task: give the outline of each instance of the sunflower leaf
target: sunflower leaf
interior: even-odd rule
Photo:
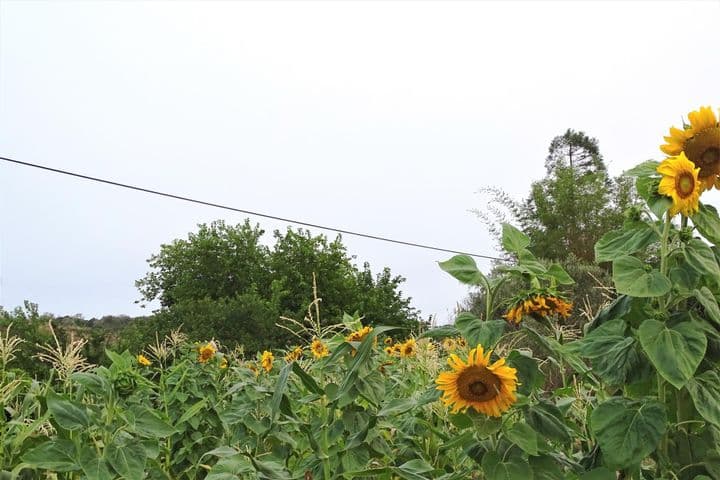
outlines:
[[[667,419],[664,405],[654,400],[634,401],[624,398],[615,397],[609,399],[600,405],[592,412],[590,420],[590,427],[600,446],[605,461],[611,468],[627,468],[639,465],[641,461],[656,449],[667,428],[666,424]]]
[[[474,347],[480,344],[487,349],[493,348],[497,341],[501,338],[507,324],[502,320],[497,320],[483,321],[474,315],[468,312],[462,312],[456,317],[455,326],[467,341],[470,346]]]
[[[629,256],[622,256],[613,260],[613,279],[617,292],[621,294],[625,294],[636,297],[655,297],[663,295],[669,292],[672,286],[668,278],[656,269],[646,268],[646,265],[637,258]]]
[[[479,270],[476,263],[473,258],[467,255],[457,255],[444,262],[439,262],[440,268],[445,271],[464,284],[475,285],[479,285],[483,283],[483,275]]]
[[[624,255],[629,255],[642,250],[654,242],[660,240],[658,235],[647,223],[639,223],[628,228],[608,232],[599,239],[595,246],[595,258],[598,263],[615,260],[617,258]]]
[[[660,162],[653,160],[647,160],[626,171],[622,173],[623,176],[644,177],[658,175],[657,168],[660,164]]]
[[[712,249],[706,243],[699,239],[693,238],[683,246],[683,255],[687,263],[697,272],[701,275],[705,275],[716,281],[720,276],[720,268],[714,254]]]
[[[614,385],[619,385],[624,383],[629,373],[636,367],[639,360],[635,338],[631,336],[625,336],[627,325],[623,319],[615,319],[606,322],[586,335],[583,339],[578,342],[581,355],[591,361],[593,367],[593,371],[609,384]]]
[[[716,245],[720,244],[720,218],[717,209],[712,206],[700,203],[698,212],[691,216],[691,218],[697,230],[709,241]]]
[[[704,419],[716,426],[720,427],[720,375],[715,371],[709,370],[693,378],[687,383],[687,387],[696,409]]]
[[[517,254],[526,249],[530,244],[530,238],[520,230],[513,226],[507,223],[502,223],[502,237],[501,242],[504,249],[509,252]]]
[[[705,354],[707,346],[707,336],[695,326],[694,322],[688,321],[679,323],[670,327],[659,321],[652,319],[648,319],[639,326],[638,333],[640,342],[647,355],[662,377],[678,389],[682,388],[693,375]]]

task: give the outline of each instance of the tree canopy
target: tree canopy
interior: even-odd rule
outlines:
[[[337,322],[344,312],[362,314],[366,324],[397,325],[412,328],[418,325],[419,312],[410,305],[410,298],[405,297],[399,289],[405,278],[393,275],[387,267],[375,275],[366,262],[361,270],[353,262],[339,235],[333,241],[322,235],[312,235],[308,230],[288,228],[285,232],[276,230],[273,234],[274,244],[270,247],[261,243],[264,231],[247,220],[235,226],[219,221],[201,225],[185,239],[178,239],[164,245],[148,260],[151,270],[136,283],[144,302],[159,301],[162,308],[156,314],[154,327],[162,331],[181,325],[186,333],[207,337],[208,333],[225,342],[243,344],[249,349],[276,347],[291,342],[291,336],[274,326],[281,315],[302,320],[313,297],[313,273],[316,279],[318,295],[321,299],[321,321]]]

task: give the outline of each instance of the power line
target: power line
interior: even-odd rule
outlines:
[[[5,157],[0,157],[1,160],[19,165],[40,169],[51,172],[128,189],[188,202],[274,220],[335,232],[343,234],[403,245],[455,254],[461,254],[479,258],[504,261],[501,258],[480,254],[466,252],[394,239],[316,224],[301,221],[224,205],[195,199],[189,197],[162,192],[155,190],[86,175],[36,164]]]

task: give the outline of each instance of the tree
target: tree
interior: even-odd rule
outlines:
[[[136,283],[145,302],[160,300],[161,308],[146,326],[134,326],[128,330],[128,337],[139,338],[158,331],[162,335],[179,326],[194,339],[201,340],[212,336],[227,344],[244,344],[248,349],[284,346],[294,340],[289,333],[274,326],[281,315],[302,320],[313,297],[313,275],[317,280],[318,295],[321,299],[321,319],[325,324],[338,322],[344,312],[364,314],[366,323],[414,327],[418,325],[419,315],[399,289],[405,278],[392,275],[387,267],[375,279],[367,263],[361,272],[354,264],[339,236],[331,241],[324,235],[315,236],[303,229],[274,232],[274,245],[270,248],[260,243],[263,232],[258,225],[253,226],[247,221],[233,227],[221,221],[199,226],[198,232],[161,246],[160,251],[147,260],[152,270]]]
[[[520,221],[522,228],[531,239],[531,249],[536,255],[553,260],[561,260],[572,254],[581,262],[594,263],[594,245],[605,232],[621,226],[624,220],[624,212],[631,204],[631,182],[622,178],[610,179],[596,139],[589,137],[584,133],[569,129],[561,136],[555,137],[551,143],[545,164],[547,173],[545,178],[532,184],[530,196],[525,202]]]

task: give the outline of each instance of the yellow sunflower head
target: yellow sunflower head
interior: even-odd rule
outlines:
[[[394,343],[394,339],[393,341],[392,337],[386,337],[384,340],[384,344],[387,346],[392,346]]]
[[[263,368],[266,372],[270,372],[271,371],[273,366],[274,356],[271,351],[263,351],[261,358],[261,364]]]
[[[303,349],[299,346],[296,346],[296,347],[288,352],[284,357],[287,362],[290,362],[298,360],[302,357],[303,353]]]
[[[702,190],[698,175],[701,168],[695,166],[686,156],[682,151],[678,156],[669,158],[665,160],[658,166],[657,171],[663,176],[660,182],[658,190],[660,194],[668,196],[672,198],[672,205],[669,210],[671,216],[681,213],[684,215],[689,216],[698,211],[699,205],[699,197]]]
[[[329,355],[329,350],[327,346],[320,339],[314,338],[311,344],[311,351],[315,359],[320,359],[325,357]]]
[[[659,148],[669,156],[675,157],[683,153],[699,170],[698,178],[703,190],[710,189],[714,185],[720,189],[720,126],[717,118],[711,107],[707,106],[688,114],[689,125],[682,130],[674,127],[670,127],[670,135],[663,138],[668,142]]]
[[[137,356],[137,360],[140,365],[145,366],[150,366],[152,362],[146,357],[142,354],[140,354]]]
[[[219,368],[222,369],[226,369],[228,366],[228,362],[227,357],[223,356],[220,363]]]
[[[415,355],[417,348],[415,339],[410,338],[400,346],[400,357],[409,357]]]
[[[507,411],[516,400],[515,392],[517,387],[516,369],[505,365],[505,359],[501,358],[491,365],[490,360],[491,351],[484,353],[483,346],[479,345],[469,352],[467,363],[454,354],[450,355],[448,362],[453,371],[441,372],[436,380],[438,390],[443,391],[442,402],[447,406],[452,408],[452,412],[464,411],[471,406],[477,412],[492,416],[499,417],[503,412]]]
[[[374,329],[369,326],[365,326],[360,329],[349,334],[346,338],[347,342],[360,342]]]
[[[198,350],[198,361],[201,363],[205,363],[212,359],[217,351],[216,345],[212,342],[210,342],[201,346]]]
[[[454,351],[457,346],[455,339],[448,337],[447,337],[442,340],[442,345],[443,349],[449,352]]]

